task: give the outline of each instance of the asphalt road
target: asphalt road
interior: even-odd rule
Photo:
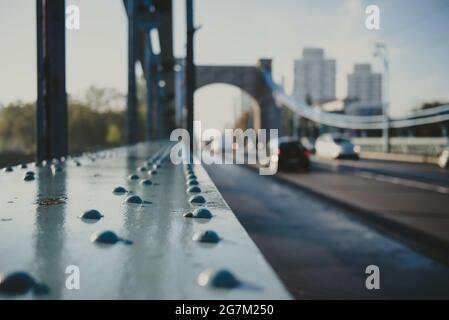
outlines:
[[[357,161],[351,160],[332,160],[322,159],[314,157],[313,160],[313,166],[316,168],[325,168],[331,166],[341,172],[359,172],[361,171],[384,175],[416,181],[443,187],[449,189],[449,170],[440,168],[433,164],[425,164],[390,161],[363,159]]]
[[[238,218],[292,294],[298,299],[317,298],[449,298],[449,268],[438,262],[410,248],[407,244],[379,231],[357,218],[357,212],[337,206],[333,202],[291,186],[275,177],[259,176],[257,172],[242,166],[232,165],[213,165],[206,168],[220,191]],[[367,290],[365,286],[366,277],[365,270],[368,265],[377,265],[380,269],[381,290]],[[302,176],[312,179],[325,181],[327,172],[322,171]],[[369,179],[357,178],[369,183]],[[319,179],[315,174],[322,175]]]

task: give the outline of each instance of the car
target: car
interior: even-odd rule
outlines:
[[[298,138],[292,137],[282,137],[275,141],[269,142],[272,147],[273,143],[277,143],[276,148],[274,151],[277,159],[278,169],[283,170],[292,170],[297,171],[306,172],[310,171],[310,160],[311,152],[304,147]]]
[[[340,158],[359,159],[360,146],[353,144],[349,139],[342,135],[336,134],[322,134],[316,141],[315,145],[316,155],[320,157],[326,158],[330,158],[335,159]]]
[[[438,164],[441,168],[445,169],[449,168],[449,146],[448,148],[444,149],[440,154],[438,158]]]

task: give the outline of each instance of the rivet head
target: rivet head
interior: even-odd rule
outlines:
[[[202,191],[200,187],[196,186],[191,186],[193,187],[189,187],[187,190],[188,193],[201,193]]]
[[[135,174],[132,174],[128,176],[128,179],[133,181],[141,179],[140,178],[139,176]]]
[[[147,168],[143,166],[142,166],[137,169],[139,172],[143,172],[147,171]]]
[[[36,180],[35,179],[35,178],[34,174],[28,174],[24,176],[23,180],[28,182]]]
[[[104,244],[115,244],[122,240],[112,231],[108,231],[110,230],[95,234],[91,237],[91,241],[94,242]]]
[[[113,193],[117,195],[122,195],[127,193],[128,192],[125,188],[120,186],[121,187],[115,187],[117,188],[113,189]]]
[[[2,170],[5,172],[12,172],[13,170],[14,169],[10,166],[6,167]]]
[[[53,164],[52,169],[54,173],[59,173],[63,172],[63,170],[62,166],[58,165],[54,165]]]
[[[152,170],[148,172],[150,173],[148,174],[153,175],[157,175],[160,173],[156,170]]]
[[[161,164],[159,163],[157,163],[153,165],[153,169],[155,169],[156,170],[161,168]]]
[[[217,270],[209,269],[199,275],[198,281],[201,286],[207,286],[215,288],[232,289],[238,287],[241,283],[233,274],[233,273],[225,269]]]
[[[152,181],[148,179],[145,179],[143,180],[139,183],[143,186],[150,186],[154,183]]]
[[[104,217],[98,210],[93,209],[91,210],[85,211],[81,217],[82,219],[91,220],[99,220]]]
[[[190,203],[195,204],[202,204],[206,203],[206,199],[203,196],[199,195],[194,195],[196,196],[192,196],[189,200]]]
[[[136,195],[132,195],[134,196],[131,196],[126,199],[126,203],[131,204],[143,204],[143,200],[138,196]]]
[[[193,239],[195,241],[206,243],[218,243],[221,239],[216,232],[211,230],[206,230],[208,231],[201,231],[194,234]]]
[[[190,174],[186,176],[186,179],[189,180],[197,180],[197,176],[194,174]]]
[[[21,166],[21,169],[27,169],[28,168],[27,164],[21,164],[20,168]]]
[[[185,217],[189,218],[206,219],[210,219],[213,217],[211,212],[206,208],[199,208],[190,213],[190,214],[188,213],[184,215]]]
[[[36,294],[44,294],[48,292],[48,288],[44,285],[36,282],[28,273],[24,272],[16,272],[6,275],[0,275],[0,294],[11,295],[22,295],[27,293],[31,290]]]
[[[193,179],[189,180],[187,182],[188,187],[189,186],[195,186],[199,185],[199,182],[197,180]]]

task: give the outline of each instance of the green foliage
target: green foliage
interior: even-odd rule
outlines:
[[[121,143],[122,141],[122,133],[120,129],[117,125],[113,124],[108,125],[108,129],[106,139],[107,143],[113,145],[117,145]]]
[[[0,149],[11,151],[18,151],[33,152],[35,147],[35,103],[25,103],[18,101],[8,105],[0,110]]]
[[[124,143],[124,134],[125,120],[123,95],[112,89],[100,89],[95,87],[91,87],[86,95],[85,101],[80,101],[70,100],[68,108],[69,147],[71,153],[85,151],[94,148],[115,146]],[[26,103],[19,101],[10,104],[0,109],[0,151],[18,151],[29,154],[35,152],[35,103]]]

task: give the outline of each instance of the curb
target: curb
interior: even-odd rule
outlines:
[[[421,163],[434,164],[438,164],[438,157],[426,155],[414,155],[402,154],[392,153],[370,152],[363,152],[359,155],[362,159],[381,160],[394,161],[398,162]]]

